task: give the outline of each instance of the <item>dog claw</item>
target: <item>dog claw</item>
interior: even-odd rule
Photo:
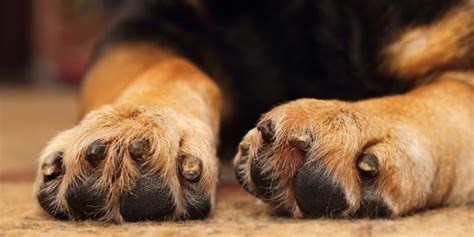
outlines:
[[[241,155],[243,157],[249,156],[248,155],[250,144],[246,142],[242,142],[240,145]]]
[[[365,153],[358,159],[357,164],[360,170],[366,174],[371,176],[375,176],[378,174],[379,170],[379,164],[378,160],[376,156],[370,153]]]
[[[149,142],[146,140],[139,140],[137,139],[130,143],[128,150],[133,159],[138,160],[142,159],[145,155],[146,156],[149,151]]]
[[[290,144],[291,144],[301,149],[302,150],[307,150],[310,146],[311,138],[308,134],[302,133],[300,134],[294,134],[290,135],[289,140]]]
[[[62,153],[57,153],[59,154],[56,154],[51,163],[47,164],[46,163],[42,165],[41,170],[41,171],[44,176],[51,177],[55,177],[63,173],[63,167],[62,162],[63,156],[62,158]]]
[[[92,165],[97,165],[100,161],[104,159],[105,155],[105,151],[107,146],[103,144],[100,140],[95,140],[88,148],[86,158]]]
[[[184,156],[179,167],[180,172],[183,177],[190,181],[194,182],[198,180],[201,174],[202,170],[202,164],[201,160],[196,157],[192,156]]]
[[[263,140],[267,143],[273,142],[275,138],[274,137],[274,126],[271,120],[267,120],[262,122],[257,126],[257,130],[261,133]]]
[[[42,171],[43,175],[48,176],[50,176],[58,172],[58,167],[55,166],[57,165],[51,164],[53,165],[49,165],[42,168]]]

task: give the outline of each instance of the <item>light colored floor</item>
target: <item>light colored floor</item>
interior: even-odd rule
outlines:
[[[163,223],[155,222],[133,223],[121,225],[107,225],[90,222],[69,222],[53,220],[39,210],[32,194],[32,179],[36,164],[36,158],[41,149],[54,134],[73,125],[76,118],[77,100],[72,89],[17,88],[3,87],[0,91],[0,236],[152,236],[457,236],[474,236],[474,207],[445,208],[426,211],[407,217],[391,220],[313,220],[291,219],[272,216],[250,196],[241,190],[233,181],[228,181],[233,173],[227,164],[222,171],[225,178],[221,183],[218,194],[218,200],[215,215],[206,220],[174,223],[169,222]]]
[[[453,208],[447,208],[424,212],[413,216],[392,220],[297,220],[280,217],[268,216],[264,207],[257,205],[254,199],[241,191],[235,186],[222,187],[219,192],[217,206],[214,216],[204,221],[174,222],[159,223],[155,222],[131,223],[120,225],[105,225],[92,222],[69,222],[52,220],[37,209],[32,199],[30,182],[23,182],[19,183],[2,183],[0,202],[0,236],[46,236],[50,237],[63,236],[190,236],[194,237],[205,236],[347,236],[443,236],[474,236],[474,209],[469,207]]]

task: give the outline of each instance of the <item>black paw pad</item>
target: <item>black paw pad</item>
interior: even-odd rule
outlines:
[[[208,216],[211,209],[211,204],[209,196],[207,195],[201,190],[202,191],[199,191],[191,192],[192,197],[193,201],[188,203],[186,207],[186,214],[183,219],[186,220],[190,220],[203,219],[207,217]]]
[[[366,217],[371,218],[380,218],[389,217],[391,213],[390,209],[388,207],[385,203],[380,197],[377,201],[377,199],[369,198],[368,200],[364,198],[364,199],[361,203],[359,208],[354,215],[354,217],[358,218],[362,218]],[[376,195],[372,195],[370,196],[374,196]]]
[[[298,172],[295,179],[295,194],[298,205],[305,215],[312,217],[333,216],[338,214],[347,208],[347,204],[344,191],[340,185],[332,181],[332,179],[325,174],[324,169],[325,169],[319,162],[311,165],[305,164]]]
[[[265,160],[258,158],[257,154],[257,158],[252,160],[251,168],[250,172],[251,178],[256,188],[258,193],[258,197],[264,200],[272,200],[276,193],[277,193],[277,189],[276,185],[279,181],[272,176],[272,171],[264,168],[265,164]]]
[[[106,151],[107,145],[100,141],[101,140],[95,140],[88,148],[86,154],[86,158],[89,162],[91,165],[95,166],[99,164],[105,157],[105,153]]]
[[[248,192],[255,196],[256,194],[252,191],[248,187],[245,182],[246,164],[248,160],[249,146],[251,145],[248,143],[241,143],[239,146],[240,154],[240,158],[237,163],[236,163],[234,168],[235,176],[239,184]]]
[[[37,195],[37,199],[41,207],[47,212],[55,218],[64,220],[68,218],[68,215],[60,210],[59,209],[55,204],[55,199],[57,195],[59,185],[49,187],[46,185],[42,185],[38,194]]]
[[[245,172],[245,164],[249,158],[248,156],[249,148],[248,143],[245,143],[245,144],[242,149],[242,144],[239,145],[240,153],[240,158],[237,163],[236,163],[234,168],[235,176],[235,177],[241,186],[245,188],[247,190],[244,186],[245,180],[245,176],[244,178]]]
[[[134,187],[128,192],[123,194],[120,201],[120,211],[123,218],[127,221],[159,220],[163,220],[164,217],[169,214],[175,209],[174,202],[170,189],[165,185],[163,183],[160,177],[156,176],[144,176],[138,179]]]
[[[260,132],[263,139],[266,143],[269,143],[274,141],[275,140],[275,136],[274,125],[272,121],[271,120],[267,120],[262,122],[257,126],[257,130]]]
[[[107,196],[106,192],[97,191],[92,188],[93,184],[92,180],[87,182],[80,182],[76,185],[71,185],[68,189],[66,195],[66,199],[69,206],[73,211],[73,216],[81,220],[88,219],[98,219],[106,214],[104,210],[106,204]]]

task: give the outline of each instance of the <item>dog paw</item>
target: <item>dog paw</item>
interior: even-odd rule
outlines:
[[[118,222],[128,221],[198,219],[205,218],[213,208],[217,181],[217,164],[214,135],[209,127],[199,120],[184,116],[169,108],[151,108],[135,106],[119,105],[121,106],[105,106],[88,114],[76,127],[61,133],[49,143],[40,156],[36,185],[36,196],[41,207],[56,218],[77,220],[88,219]]]
[[[234,163],[236,177],[242,187],[250,193],[267,204],[276,212],[297,217],[389,217],[401,215],[423,207],[427,202],[435,170],[434,166],[424,151],[426,140],[417,130],[406,121],[383,117],[384,113],[375,108],[368,109],[357,104],[338,101],[326,101],[311,99],[301,99],[277,107],[263,115],[258,125],[247,133],[240,144]]]

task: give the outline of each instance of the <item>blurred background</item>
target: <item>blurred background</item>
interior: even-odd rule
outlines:
[[[36,166],[36,159],[38,154],[50,138],[60,131],[73,126],[77,119],[77,94],[80,83],[92,54],[94,47],[117,13],[122,0],[2,0],[0,6],[0,180],[32,180]]]

